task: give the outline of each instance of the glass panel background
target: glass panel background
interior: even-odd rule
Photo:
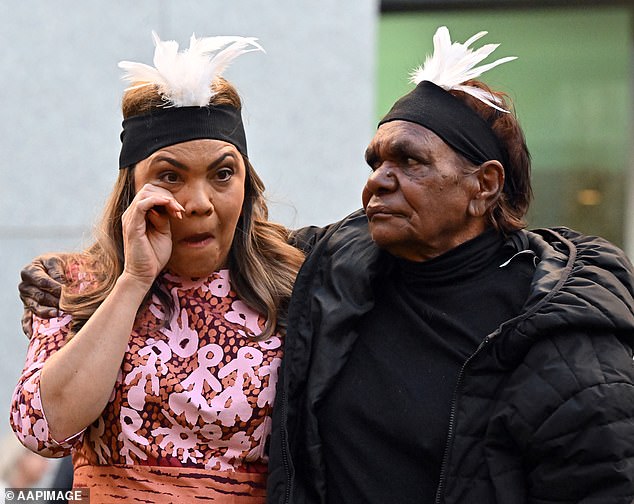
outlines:
[[[517,60],[489,71],[483,78],[491,87],[505,91],[514,102],[533,158],[533,183],[535,198],[529,216],[529,227],[564,225],[591,234],[599,234],[622,246],[625,221],[625,177],[629,160],[631,128],[630,77],[631,11],[625,7],[606,8],[522,10],[382,14],[379,25],[376,118],[381,117],[396,99],[412,88],[406,81],[409,71],[423,61],[425,55],[432,52],[432,36],[437,26],[447,25],[454,40],[462,42],[480,30],[490,32],[475,44],[500,43],[500,47],[489,59],[511,55],[519,56]]]

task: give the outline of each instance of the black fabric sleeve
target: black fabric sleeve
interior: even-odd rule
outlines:
[[[329,224],[323,227],[315,226],[309,226],[301,228],[291,232],[289,236],[288,243],[293,246],[301,250],[307,254],[312,250],[316,243],[329,233],[328,232],[338,227],[345,221],[351,218],[355,218],[364,213],[363,210],[357,210],[342,220],[334,223]]]
[[[578,334],[550,339],[536,346],[510,380],[507,395],[490,424],[488,437],[497,441],[488,446],[490,468],[499,501],[503,502],[520,487],[524,489],[527,504],[630,504],[634,499],[634,392],[632,353],[615,336],[605,335],[596,338]]]
[[[288,243],[296,248],[297,248],[308,254],[319,240],[319,239],[325,235],[332,224],[324,227],[308,226],[291,232],[289,236]]]

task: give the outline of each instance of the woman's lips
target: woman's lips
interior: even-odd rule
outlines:
[[[207,246],[212,241],[214,237],[211,233],[198,233],[185,237],[180,240],[181,243],[189,247],[198,248]]]
[[[376,218],[382,218],[391,217],[395,215],[395,213],[389,209],[385,207],[367,207],[366,210],[366,214],[369,220]]]

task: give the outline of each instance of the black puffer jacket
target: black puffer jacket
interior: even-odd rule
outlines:
[[[444,463],[437,503],[506,504],[631,503],[634,498],[634,374],[632,354],[634,339],[633,267],[621,251],[602,239],[586,237],[565,228],[516,233],[515,239],[535,252],[539,259],[531,291],[522,314],[507,322],[486,338],[462,368],[454,398]],[[366,216],[359,212],[313,236],[314,247],[299,275],[290,308],[285,358],[280,377],[270,449],[269,504],[308,504],[325,502],[324,464],[315,409],[344,364],[356,337],[355,324],[373,306],[372,283],[381,279],[381,254],[368,236]],[[313,245],[306,234],[303,239],[307,246]]]

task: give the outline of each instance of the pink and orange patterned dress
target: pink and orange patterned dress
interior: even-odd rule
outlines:
[[[112,395],[100,417],[83,431],[60,443],[51,438],[40,398],[40,376],[45,361],[64,345],[71,319],[67,314],[48,320],[35,318],[26,363],[13,396],[10,422],[19,439],[30,449],[50,458],[73,454],[75,487],[90,487],[90,504],[138,499],[143,502],[187,502],[203,498],[210,502],[255,504],[265,502],[266,463],[265,444],[270,433],[271,413],[283,348],[280,334],[260,342],[253,338],[261,332],[265,320],[240,300],[232,289],[228,270],[220,270],[206,279],[193,281],[162,274],[160,280],[171,296],[175,308],[169,321],[157,298],[142,306],[137,317]]]

